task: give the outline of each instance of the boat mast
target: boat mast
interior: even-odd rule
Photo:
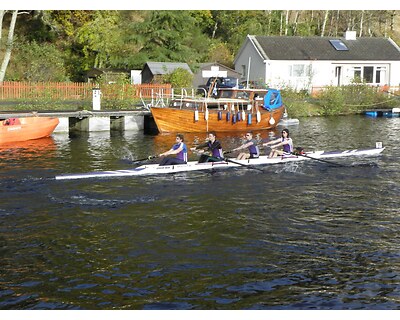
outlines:
[[[249,57],[248,66],[247,76],[246,85],[246,89],[250,88],[249,87],[249,77],[250,71],[251,61],[251,57]]]

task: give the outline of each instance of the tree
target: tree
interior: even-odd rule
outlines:
[[[234,67],[233,60],[234,60],[234,56],[233,54],[226,43],[218,42],[219,41],[215,41],[210,45],[208,57],[208,61],[213,62],[217,62],[225,65],[232,68]]]
[[[96,15],[94,20],[88,22],[78,29],[76,39],[78,43],[82,45],[84,54],[88,61],[92,58],[91,64],[87,64],[87,68],[93,67],[100,68],[109,67],[109,62],[112,55],[116,53],[118,47],[120,34],[118,31],[118,15],[115,11],[114,13],[99,11]]]
[[[187,11],[150,11],[143,22],[137,25],[135,32],[140,35],[139,43],[141,44],[139,56],[143,64],[146,60],[161,61],[183,61],[189,64],[202,61],[206,55],[209,41],[198,26],[195,18]]]
[[[58,49],[55,45],[48,43],[40,44],[34,41],[32,42],[24,42],[20,43],[15,46],[13,55],[14,59],[10,64],[7,78],[15,80],[36,81],[53,81],[60,82],[69,80],[66,74],[65,61],[64,53]]]
[[[5,77],[6,72],[11,56],[14,40],[14,31],[16,23],[18,12],[18,10],[14,10],[12,14],[12,16],[9,29],[7,41],[6,48],[2,64],[0,68],[0,82],[3,82]],[[2,10],[0,12],[0,19],[1,23],[3,22],[3,18],[6,11]],[[1,40],[1,32],[0,34],[0,42]],[[0,26],[2,30],[2,23]]]
[[[329,15],[329,10],[326,10],[324,16],[323,22],[322,24],[321,37],[324,37],[325,33],[325,31]]]

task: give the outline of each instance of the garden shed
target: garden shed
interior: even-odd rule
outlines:
[[[173,62],[147,62],[144,66],[141,73],[142,77],[142,83],[159,83],[163,75],[171,73],[175,70],[179,68],[184,69],[188,71],[192,74],[191,70],[187,63]]]

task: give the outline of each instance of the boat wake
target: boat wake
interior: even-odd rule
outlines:
[[[126,147],[122,148],[122,149],[120,157],[119,157],[122,162],[132,163],[134,159],[134,157],[131,151]]]
[[[353,167],[362,167],[377,168],[379,167],[378,163],[374,162],[363,162],[356,161],[352,162],[350,166]]]
[[[118,208],[122,206],[133,204],[144,203],[151,203],[157,200],[157,198],[153,196],[141,196],[130,199],[103,199],[89,196],[85,195],[74,195],[69,198],[58,198],[51,195],[49,197],[51,201],[64,204],[71,205],[71,204],[76,205],[92,207]]]
[[[278,168],[278,169],[274,172],[278,174],[284,172],[301,174],[305,174],[302,170],[302,165],[298,163],[293,162],[290,162],[286,163],[282,166]]]

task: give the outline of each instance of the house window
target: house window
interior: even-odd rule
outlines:
[[[240,66],[242,67],[242,74],[241,72],[242,78],[244,78],[246,77],[246,65],[245,65]]]
[[[362,78],[361,71],[362,71],[361,67],[354,67],[354,76],[353,78],[357,81],[361,80]]]
[[[355,80],[364,81],[365,83],[372,84],[381,84],[386,83],[386,67],[382,66],[383,67],[373,66],[364,66],[362,67],[353,67],[354,77]]]
[[[370,66],[365,66],[363,72],[364,70],[363,78],[366,83],[373,83],[373,76],[374,72],[373,71],[374,67]]]
[[[339,39],[335,39],[333,40],[329,40],[329,41],[334,48],[338,51],[347,51],[349,50],[345,44],[340,40]]]
[[[386,84],[386,67],[376,67],[375,76],[375,83],[380,84]]]
[[[310,75],[310,65],[300,64],[289,65],[289,76],[294,77],[306,77]]]

